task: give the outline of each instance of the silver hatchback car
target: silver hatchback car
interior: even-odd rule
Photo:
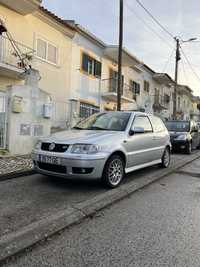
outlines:
[[[167,168],[170,163],[170,155],[171,147],[169,133],[161,119],[155,116],[139,112],[104,112],[95,114],[77,124],[72,130],[59,132],[49,137],[42,140],[38,141],[33,152],[33,160],[36,172],[51,176],[57,176],[65,178],[88,178],[92,179],[101,178],[104,184],[112,188],[117,187],[123,179],[125,173],[131,172],[135,170],[156,164],[160,164],[161,167]]]

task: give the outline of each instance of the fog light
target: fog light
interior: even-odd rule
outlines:
[[[85,168],[73,167],[72,170],[73,174],[88,174],[92,173],[93,169],[94,168]]]

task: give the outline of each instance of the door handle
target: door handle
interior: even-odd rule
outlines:
[[[160,140],[160,137],[155,137],[155,136],[151,139],[156,140]]]

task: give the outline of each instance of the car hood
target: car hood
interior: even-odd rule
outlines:
[[[111,139],[114,140],[113,138],[119,138],[123,136],[124,136],[124,132],[110,131],[90,130],[66,130],[68,131],[64,131],[56,133],[40,141],[48,142],[63,143],[67,144],[82,143],[92,143],[97,144],[102,142],[106,143],[105,142]]]
[[[170,137],[174,137],[174,138],[179,136],[182,135],[188,135],[188,132],[177,132],[171,131],[169,132],[170,136]]]

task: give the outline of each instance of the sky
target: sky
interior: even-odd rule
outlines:
[[[177,36],[183,40],[187,40],[193,37],[198,38],[196,42],[186,42],[181,45],[184,52],[181,57],[182,58],[179,62],[179,83],[189,85],[196,95],[200,95],[200,15],[199,17],[200,4],[200,0],[175,0],[171,1],[159,0],[140,0],[142,3],[167,30],[173,36]],[[124,0],[124,46],[133,54],[154,70],[158,72],[166,72],[174,79],[175,53],[175,42],[172,37],[168,34],[152,20],[148,14],[141,8],[135,0]],[[109,44],[118,44],[118,38],[119,2],[118,0],[43,0],[43,5],[60,17],[64,19],[71,19],[76,21],[105,42]]]

